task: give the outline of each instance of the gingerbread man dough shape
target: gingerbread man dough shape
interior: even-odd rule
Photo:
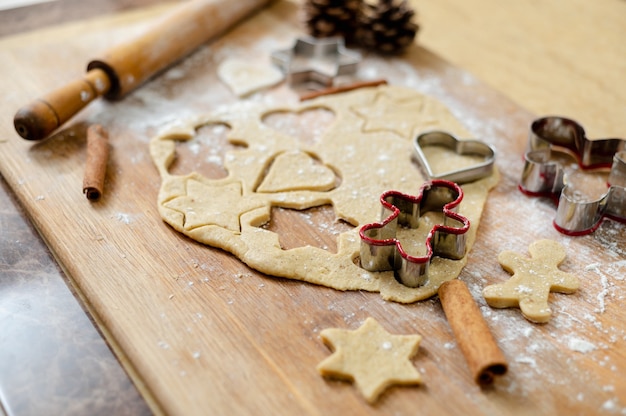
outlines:
[[[566,252],[564,246],[553,240],[539,240],[529,245],[530,259],[510,251],[501,252],[497,260],[507,272],[512,273],[512,277],[506,282],[487,286],[483,291],[483,295],[489,305],[496,308],[519,307],[523,315],[532,322],[543,323],[547,322],[552,314],[548,304],[549,292],[574,293],[579,288],[579,279],[575,276],[557,269],[559,265],[566,258]]]

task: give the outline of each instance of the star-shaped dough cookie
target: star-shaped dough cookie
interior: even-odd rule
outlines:
[[[247,202],[242,198],[242,187],[238,182],[221,185],[210,185],[191,179],[186,182],[187,195],[177,197],[164,204],[164,206],[178,211],[184,214],[184,228],[188,230],[207,225],[216,225],[237,233],[240,232],[240,223],[239,219],[241,214],[261,205]],[[226,211],[224,207],[230,207]]]
[[[421,375],[409,360],[417,351],[422,337],[418,335],[393,335],[389,333],[373,318],[367,318],[363,325],[355,331],[333,328],[322,330],[320,335],[324,343],[334,351],[332,355],[321,362],[317,367],[320,374],[343,379],[352,380],[368,402],[373,403],[386,388],[395,384],[401,385],[418,384],[422,381]]]
[[[407,117],[407,114],[418,115],[423,114],[424,101],[416,97],[414,97],[397,102],[392,101],[386,94],[381,94],[376,97],[373,103],[355,107],[354,110],[359,116],[365,119],[365,123],[363,128],[364,132],[387,131],[392,131],[402,137],[411,137],[414,127],[419,124],[423,125],[429,122],[417,117]]]
[[[574,275],[559,270],[558,266],[566,257],[565,247],[556,241],[548,240],[539,240],[529,245],[530,259],[510,251],[501,252],[497,259],[507,272],[512,273],[512,277],[507,282],[488,286],[483,291],[483,295],[490,306],[498,308],[519,307],[522,313],[528,320],[539,323],[544,323],[549,320],[551,313],[548,303],[549,292],[572,293],[579,288],[579,279]]]

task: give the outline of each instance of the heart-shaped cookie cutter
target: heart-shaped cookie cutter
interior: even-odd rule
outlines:
[[[355,72],[361,60],[361,54],[345,48],[344,41],[342,37],[317,38],[305,36],[297,38],[294,44],[291,48],[271,52],[271,61],[283,71],[291,84],[320,84],[325,87],[333,86],[334,77],[350,74]],[[298,62],[304,60],[305,66]]]
[[[545,196],[553,198],[557,205],[557,212],[553,224],[560,233],[574,236],[590,234],[597,229],[605,217],[626,223],[626,140],[617,138],[591,140],[587,138],[583,127],[575,121],[567,118],[552,116],[537,119],[531,124],[528,147],[525,156],[525,164],[519,186],[520,190],[529,196]],[[553,147],[566,149],[577,158],[579,166],[583,169],[611,168],[608,180],[609,189],[599,199],[585,200],[567,185],[567,178],[561,165],[550,159]]]
[[[428,280],[428,268],[433,255],[457,260],[464,257],[466,249],[466,234],[470,226],[469,219],[456,212],[463,198],[463,191],[458,184],[445,180],[433,180],[423,184],[417,197],[393,190],[383,193],[380,198],[382,206],[382,222],[366,224],[358,231],[361,239],[360,254],[361,267],[369,271],[395,271],[397,281],[409,287],[423,286]],[[443,224],[435,224],[428,233],[425,243],[426,247],[426,254],[422,256],[412,256],[405,251],[401,243],[396,237],[398,227],[418,228],[420,216],[433,211],[441,211],[444,216]]]
[[[447,180],[458,183],[468,183],[488,176],[492,174],[496,154],[494,148],[484,142],[477,140],[460,140],[448,133],[443,131],[431,131],[417,135],[414,141],[414,147],[417,160],[423,168],[429,179],[438,179]],[[437,174],[436,175],[422,149],[429,146],[437,146],[449,149],[460,155],[475,156],[483,157],[483,161],[469,166]]]

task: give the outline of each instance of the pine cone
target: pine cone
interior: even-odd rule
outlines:
[[[384,53],[400,53],[406,49],[413,41],[417,33],[419,27],[413,20],[415,12],[408,4],[406,0],[378,0],[376,4],[364,3],[360,16],[358,38],[363,46],[367,48],[372,48]]]
[[[360,12],[362,0],[306,0],[304,4],[304,12],[305,22],[309,32],[313,36],[319,38],[339,36],[346,38],[346,41],[350,41],[354,37],[358,23],[358,16]]]

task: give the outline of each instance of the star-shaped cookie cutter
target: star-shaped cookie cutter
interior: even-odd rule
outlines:
[[[520,190],[529,196],[549,196],[557,202],[557,211],[553,224],[560,233],[574,236],[590,234],[597,229],[605,217],[626,223],[626,140],[617,138],[590,140],[586,137],[584,129],[574,120],[554,116],[537,119],[531,125],[528,148],[525,157],[525,164],[519,186]],[[582,169],[612,168],[608,179],[609,188],[601,197],[594,200],[583,199],[567,185],[567,178],[561,165],[551,160],[551,152],[553,147],[563,148],[573,153]]]
[[[415,153],[417,160],[424,169],[429,179],[442,179],[447,180],[461,184],[471,182],[488,176],[492,174],[495,161],[495,152],[494,148],[484,142],[477,140],[460,140],[448,133],[443,131],[432,131],[418,134],[414,140]],[[443,173],[435,174],[430,165],[426,156],[423,151],[423,147],[436,146],[447,148],[459,155],[479,156],[484,159],[482,161],[463,168],[457,168]]]
[[[369,271],[394,271],[399,282],[409,287],[417,287],[425,284],[428,280],[428,268],[433,255],[457,260],[464,257],[466,249],[466,234],[470,226],[470,220],[456,212],[463,198],[463,191],[458,184],[445,180],[432,180],[423,184],[418,195],[414,196],[391,190],[381,194],[380,201],[383,207],[381,218],[382,222],[366,224],[358,231],[361,239],[360,254],[361,267]],[[419,218],[426,213],[440,210],[444,216],[443,224],[435,224],[428,233],[425,243],[426,247],[426,254],[422,256],[410,256],[396,237],[398,227],[404,226],[416,229],[419,225]]]
[[[276,65],[287,75],[288,81],[292,84],[316,84],[326,87],[332,86],[335,77],[355,73],[361,58],[360,54],[345,48],[344,41],[341,37],[318,38],[308,37],[298,37],[291,48],[277,51],[271,53],[271,60]]]

